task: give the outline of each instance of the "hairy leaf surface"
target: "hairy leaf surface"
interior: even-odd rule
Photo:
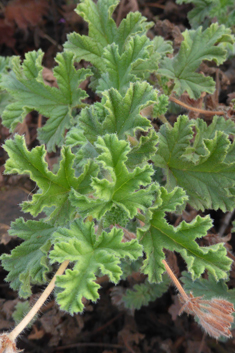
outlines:
[[[64,46],[66,50],[72,51],[75,54],[77,62],[83,59],[90,62],[102,72],[106,71],[105,62],[103,58],[104,48],[113,43],[116,43],[119,49],[119,55],[123,53],[128,42],[132,36],[139,34],[140,35],[145,33],[154,23],[147,23],[145,18],[139,12],[129,13],[125,20],[124,18],[118,28],[111,16],[118,3],[118,0],[110,0],[105,2],[101,0],[99,0],[96,5],[92,0],[83,0],[77,7],[76,12],[88,22],[89,28],[88,36],[81,35],[74,33],[68,35],[68,42],[66,42]]]
[[[123,297],[123,301],[126,308],[131,309],[135,309],[139,310],[142,306],[145,306],[149,304],[149,302],[153,301],[162,296],[167,290],[171,282],[168,275],[164,274],[161,283],[151,283],[147,280],[143,283],[134,285],[133,289],[128,289]]]
[[[202,130],[198,130],[199,137],[195,139],[197,145],[192,147],[191,155],[188,153],[191,146],[190,142],[193,138],[193,134],[192,127],[195,123],[191,121],[185,116],[180,116],[172,129],[165,125],[160,128],[159,135],[159,144],[157,154],[153,158],[156,166],[164,168],[167,178],[167,189],[172,190],[177,185],[183,187],[189,197],[189,202],[194,208],[202,210],[206,208],[220,209],[225,212],[234,208],[235,196],[235,162],[231,163],[226,163],[226,155],[229,152],[234,154],[234,149],[228,138],[227,134],[215,129],[216,124],[223,127],[227,126],[229,132],[234,131],[234,125],[229,123],[228,124],[219,119],[215,119],[213,125],[207,129],[204,123],[196,123],[196,127],[202,125]]]
[[[84,306],[82,302],[83,297],[89,300],[96,301],[99,297],[98,290],[100,285],[94,282],[99,269],[103,275],[108,275],[112,283],[117,283],[120,279],[122,272],[120,266],[120,258],[128,258],[135,261],[142,253],[142,248],[135,239],[130,242],[122,242],[123,235],[123,231],[119,229],[113,228],[110,233],[103,232],[98,238],[95,234],[94,227],[94,223],[88,222],[85,223],[81,220],[76,220],[71,225],[70,229],[61,228],[54,233],[55,243],[54,248],[50,253],[50,258],[52,263],[58,262],[61,263],[66,260],[71,260],[74,264],[73,269],[67,269],[64,275],[57,276],[56,285],[64,290],[57,295],[57,299],[62,309],[67,311],[72,314],[83,311]]]
[[[39,138],[42,143],[46,143],[48,151],[55,150],[56,145],[61,146],[64,140],[63,138],[65,130],[72,126],[72,109],[79,105],[83,99],[87,97],[86,92],[79,88],[79,84],[92,74],[89,69],[84,69],[76,70],[74,66],[74,57],[72,53],[58,53],[55,59],[58,64],[53,70],[59,88],[47,86],[43,81],[42,74],[43,67],[41,63],[43,55],[42,50],[29,52],[25,55],[25,59],[22,65],[20,65],[20,57],[15,57],[12,59],[13,69],[9,74],[3,75],[1,86],[9,92],[16,101],[8,106],[3,114],[3,124],[12,130],[15,128],[18,123],[23,121],[28,112],[35,110],[44,116],[49,118],[44,126],[39,129]]]
[[[23,211],[30,212],[33,216],[37,216],[44,208],[53,206],[54,209],[50,216],[50,219],[57,223],[65,224],[74,217],[76,207],[72,206],[68,198],[70,192],[72,188],[79,193],[84,194],[89,193],[91,189],[90,183],[91,177],[97,175],[98,167],[93,161],[89,161],[85,167],[83,172],[77,179],[74,175],[74,170],[72,167],[75,156],[72,153],[69,147],[63,147],[61,152],[62,158],[60,165],[59,171],[55,174],[48,170],[48,166],[45,160],[46,151],[44,146],[36,147],[32,150],[28,151],[23,137],[17,134],[13,140],[7,140],[4,147],[10,157],[7,161],[5,167],[5,174],[11,174],[15,173],[22,174],[26,174],[30,175],[30,178],[35,181],[40,189],[39,192],[32,197],[32,201],[25,201],[22,205]]]
[[[234,24],[235,13],[234,2],[233,0],[178,0],[176,1],[178,4],[187,3],[193,3],[194,7],[188,14],[188,18],[190,23],[193,28],[197,28],[199,25],[208,23],[208,19],[212,22],[214,17],[219,24],[225,24],[228,28]]]
[[[97,177],[93,179],[91,184],[94,190],[92,198],[80,195],[74,190],[71,194],[70,198],[72,205],[78,207],[79,213],[84,216],[90,214],[95,218],[99,219],[109,210],[114,206],[122,207],[128,214],[130,218],[133,218],[136,213],[138,208],[144,211],[152,204],[155,192],[158,187],[154,184],[150,185],[147,189],[140,189],[140,186],[148,186],[151,182],[151,176],[153,173],[153,168],[149,165],[145,165],[143,168],[137,167],[130,173],[126,167],[127,155],[130,150],[128,143],[122,140],[118,140],[116,134],[112,134],[97,138],[96,148],[102,152],[97,159],[102,165],[107,174],[105,178],[101,179]]]
[[[218,65],[224,62],[226,58],[226,50],[219,43],[233,43],[230,29],[226,28],[223,25],[219,26],[216,22],[204,31],[203,32],[201,26],[196,30],[187,30],[182,33],[184,40],[181,44],[179,52],[172,58],[165,57],[162,62],[159,71],[158,69],[159,74],[168,77],[174,81],[174,90],[177,95],[182,95],[186,90],[191,98],[195,99],[199,98],[202,92],[214,93],[215,83],[211,77],[206,77],[196,72],[203,60],[214,60]]]
[[[11,287],[15,290],[19,290],[19,296],[25,298],[32,294],[31,289],[31,284],[42,284],[47,282],[47,278],[46,274],[50,271],[50,267],[47,255],[51,246],[52,240],[52,233],[57,229],[52,225],[43,220],[37,221],[30,221],[25,222],[22,218],[18,218],[15,222],[11,223],[11,228],[8,233],[13,236],[18,236],[25,241],[12,250],[11,254],[4,254],[1,256],[2,264],[5,270],[10,271],[5,279],[11,283]]]
[[[143,108],[152,104],[157,100],[157,91],[152,89],[152,87],[146,82],[137,82],[133,84],[131,83],[129,88],[124,96],[123,96],[115,89],[103,92],[102,103],[96,103],[90,107],[83,110],[78,118],[79,120],[78,125],[71,129],[66,140],[69,146],[82,145],[88,141],[93,144],[97,139],[98,136],[102,136],[108,133],[115,133],[119,139],[126,139],[126,135],[129,134],[134,135],[137,129],[147,131],[151,126],[150,121],[139,113]],[[71,140],[70,136],[74,138]]]
[[[158,67],[158,62],[161,56],[155,51],[154,53],[152,42],[145,36],[135,36],[129,41],[125,51],[120,56],[118,46],[114,43],[106,47],[103,55],[105,66],[105,72],[101,76],[97,90],[101,92],[115,87],[121,94],[124,94],[129,86],[129,82],[136,82],[140,77],[144,78],[147,77],[149,72],[157,71]]]
[[[203,296],[203,299],[212,299],[213,297],[224,298],[225,298],[235,304],[235,289],[229,290],[225,280],[222,279],[218,281],[212,276],[210,274],[208,279],[203,278],[199,278],[195,280],[193,280],[190,274],[184,271],[182,274],[183,276],[179,279],[183,282],[184,286],[183,285],[184,289],[188,294],[193,291],[194,296]]]
[[[211,220],[209,216],[203,217],[197,216],[191,223],[181,222],[179,226],[175,227],[167,223],[164,217],[166,212],[173,212],[177,206],[184,203],[186,199],[184,191],[180,188],[176,188],[169,194],[165,188],[161,187],[161,195],[162,203],[150,209],[149,220],[143,228],[138,230],[138,239],[143,246],[146,254],[146,260],[144,260],[142,271],[147,275],[150,282],[157,282],[161,281],[161,276],[165,269],[162,261],[165,257],[163,249],[179,252],[186,262],[188,270],[192,275],[193,279],[198,278],[206,269],[217,279],[227,278],[227,273],[230,269],[231,261],[227,256],[227,252],[222,243],[207,247],[200,247],[194,239],[200,238],[206,235],[212,224]]]

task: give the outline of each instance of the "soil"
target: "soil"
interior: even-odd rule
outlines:
[[[144,353],[216,353],[235,352],[235,338],[222,342],[206,336],[192,317],[185,314],[178,316],[180,307],[175,289],[171,286],[166,294],[148,306],[131,312],[117,305],[115,296],[111,296],[113,286],[104,278],[101,284],[100,299],[96,304],[87,302],[84,313],[71,316],[64,312],[60,311],[52,295],[44,306],[31,328],[26,330],[19,338],[18,347],[28,353],[71,353],[75,352],[86,353],[115,353],[119,352]],[[42,49],[45,53],[43,64],[45,68],[44,77],[51,85],[55,84],[50,69],[55,65],[54,56],[60,51],[68,33],[75,31],[83,34],[87,33],[87,25],[74,11],[76,1],[68,0],[16,0],[10,1],[2,0],[0,5],[0,56],[20,55],[22,59],[28,51]],[[186,16],[192,5],[178,5],[172,0],[159,0],[146,2],[142,0],[122,1],[122,6],[116,9],[114,16],[118,23],[130,11],[138,10],[150,20],[156,22],[149,35],[162,35],[165,39],[173,41],[176,52],[179,48],[182,38],[181,32],[190,27]],[[9,236],[7,232],[11,221],[21,216],[30,217],[21,212],[19,204],[30,197],[36,186],[25,176],[3,176],[4,166],[7,155],[0,146],[0,253],[9,253],[21,240]],[[223,106],[228,106],[234,97],[235,73],[235,58],[226,61],[218,70],[212,65],[203,64],[201,71],[212,75],[217,81],[219,87],[214,95],[208,95],[195,102],[185,96],[180,99],[188,105],[199,107],[203,101],[205,109],[218,109]],[[0,267],[0,330],[4,332],[15,326],[12,316],[15,306],[20,299],[4,280],[7,273]],[[44,123],[44,119],[35,112],[31,112],[18,130],[26,136],[28,148],[32,148],[38,145],[37,136],[37,127]],[[215,235],[225,236],[231,234],[234,212],[226,214],[208,210],[205,214],[210,214],[214,221],[214,227],[210,232]],[[186,270],[182,259],[173,254],[170,257],[176,274],[180,277],[181,272]],[[120,289],[142,280],[137,275],[130,280],[119,282]],[[0,124],[0,134],[1,144],[12,134]],[[44,288],[35,286],[29,304],[34,303]],[[49,154],[48,163],[51,168],[57,160],[59,151]],[[190,221],[196,216],[197,212],[189,207],[186,214]],[[234,288],[234,269],[231,273],[229,285]],[[233,238],[229,239],[230,250],[234,251],[235,243]],[[173,217],[169,221],[174,224],[181,220]],[[173,122],[176,116],[173,114],[167,118]],[[191,119],[197,117],[194,112],[190,112]]]

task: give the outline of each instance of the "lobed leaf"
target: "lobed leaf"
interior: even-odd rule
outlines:
[[[40,49],[38,52],[34,51],[30,52],[25,55],[25,59],[22,65],[20,65],[20,58],[15,56],[12,60],[13,66],[13,70],[9,73],[2,76],[1,87],[7,90],[12,96],[15,102],[7,106],[2,116],[4,125],[13,131],[17,124],[22,121],[30,111],[35,110],[44,116],[49,118],[44,126],[38,130],[38,135],[41,142],[46,144],[49,151],[55,150],[55,146],[61,146],[64,140],[63,138],[65,130],[72,126],[73,120],[72,113],[72,109],[78,106],[87,96],[86,92],[79,88],[79,84],[92,74],[89,69],[84,69],[76,70],[74,66],[74,57],[72,53],[58,53],[55,60],[59,64],[54,69],[54,75],[57,81],[58,88],[49,86],[43,83],[42,72],[43,67],[41,64],[43,53]]]
[[[62,309],[67,311],[71,314],[82,311],[84,306],[82,302],[83,297],[89,300],[96,301],[99,297],[98,290],[100,286],[95,282],[98,269],[103,274],[108,276],[112,282],[117,283],[120,279],[122,272],[120,266],[120,258],[127,258],[135,260],[142,255],[142,248],[135,239],[130,242],[122,242],[123,233],[121,229],[113,228],[110,233],[103,232],[98,238],[96,237],[93,223],[89,222],[84,223],[82,220],[75,220],[71,225],[70,229],[61,228],[54,233],[55,243],[54,248],[50,253],[50,258],[52,263],[58,262],[60,263],[66,260],[74,262],[73,270],[67,269],[64,275],[57,276],[56,285],[63,290],[57,295],[57,299]]]
[[[232,26],[234,22],[235,11],[234,6],[234,0],[178,0],[176,1],[178,4],[187,3],[191,3],[195,6],[188,14],[188,18],[192,28],[196,28],[203,23],[205,25],[208,21],[212,22],[214,17],[219,24],[226,24],[226,28]]]
[[[88,36],[81,35],[74,33],[68,35],[68,41],[64,44],[65,49],[74,53],[78,62],[83,59],[90,62],[102,72],[106,72],[106,66],[103,58],[104,48],[113,43],[116,43],[119,49],[119,55],[123,53],[128,42],[132,37],[138,34],[140,35],[145,33],[154,23],[147,23],[145,18],[139,12],[129,13],[125,19],[123,19],[118,28],[111,16],[118,3],[118,0],[111,0],[105,1],[99,0],[96,5],[92,0],[83,0],[77,7],[76,12],[88,22],[89,28]]]
[[[171,212],[175,210],[177,206],[184,203],[186,199],[186,195],[182,189],[176,187],[170,194],[161,186],[161,195],[162,203],[150,208],[149,220],[143,228],[138,230],[138,239],[143,246],[146,257],[143,264],[142,271],[147,275],[150,282],[161,282],[162,274],[165,270],[161,260],[165,258],[164,249],[179,252],[186,262],[188,270],[191,274],[193,279],[198,278],[206,269],[214,276],[216,280],[226,278],[231,265],[231,260],[226,256],[227,252],[222,243],[206,247],[200,247],[195,240],[206,235],[212,224],[211,220],[209,216],[202,218],[198,216],[190,223],[183,222],[177,227],[168,224],[164,217],[166,212]]]
[[[218,281],[212,276],[210,274],[208,279],[203,278],[199,278],[195,280],[192,280],[192,278],[190,274],[184,271],[183,273],[182,271],[182,277],[179,279],[183,282],[184,286],[183,285],[184,289],[187,293],[193,292],[194,296],[203,296],[203,299],[207,299],[205,300],[211,299],[214,297],[221,298],[225,298],[229,301],[233,303],[235,303],[234,296],[235,290],[233,289],[229,290],[229,289],[224,279]]]
[[[144,283],[134,285],[133,289],[128,289],[124,295],[122,299],[126,308],[131,309],[135,309],[139,310],[142,306],[146,306],[150,303],[148,302],[154,301],[158,298],[162,296],[167,290],[171,282],[168,275],[163,275],[162,282],[160,283],[151,283],[147,280],[146,279]]]
[[[172,58],[165,57],[162,61],[158,73],[171,79],[174,81],[174,86],[173,90],[178,96],[182,95],[186,90],[190,97],[191,98],[195,99],[199,98],[202,92],[214,93],[215,83],[211,77],[206,77],[196,72],[203,60],[214,60],[218,65],[223,63],[226,58],[226,50],[219,44],[224,43],[233,43],[230,29],[229,29],[222,25],[220,27],[216,22],[204,31],[203,32],[200,26],[197,30],[187,30],[182,33],[184,40],[181,44],[179,52]]]
[[[158,53],[153,51],[153,46],[150,40],[144,35],[142,36],[136,36],[130,39],[124,51],[120,56],[118,46],[114,43],[105,48],[103,56],[105,67],[105,72],[101,76],[97,89],[98,93],[115,87],[121,94],[125,94],[125,93],[129,86],[130,82],[136,82],[140,77],[143,78],[147,77],[150,72],[158,71],[158,63],[160,56]]]
[[[235,196],[235,162],[227,163],[226,157],[228,152],[230,161],[234,153],[234,145],[230,143],[227,134],[216,129],[215,127],[218,123],[218,128],[227,126],[227,132],[234,131],[234,124],[226,123],[216,117],[212,126],[207,129],[204,123],[199,123],[190,122],[187,116],[180,116],[172,129],[165,125],[160,128],[159,135],[159,143],[157,155],[153,157],[155,165],[164,169],[166,174],[167,180],[166,188],[171,191],[177,185],[183,188],[189,197],[189,202],[194,208],[202,210],[206,208],[220,209],[225,212],[234,208]],[[192,128],[194,124],[198,127],[202,127],[202,131],[198,129],[194,145],[193,147],[190,142],[193,137],[193,133]]]
[[[153,173],[153,168],[149,165],[145,165],[143,168],[137,167],[130,173],[126,167],[127,155],[130,150],[128,143],[122,140],[119,140],[115,134],[107,135],[97,138],[96,148],[102,152],[97,159],[99,161],[106,172],[106,177],[102,179],[94,177],[91,184],[94,190],[92,198],[80,195],[75,190],[71,193],[70,198],[71,203],[78,208],[80,214],[84,216],[90,214],[95,218],[99,219],[114,206],[120,207],[127,212],[130,218],[133,218],[137,212],[138,208],[144,211],[152,204],[157,187],[156,184],[152,184],[146,189],[140,189],[140,186],[146,186],[151,183],[151,176]]]
[[[78,178],[74,176],[73,162],[75,157],[72,153],[69,147],[63,147],[61,151],[62,159],[60,163],[59,171],[55,174],[48,170],[48,166],[45,160],[46,151],[44,146],[36,147],[32,150],[28,151],[23,137],[17,134],[13,140],[7,140],[4,147],[10,157],[5,164],[5,174],[11,174],[15,173],[22,174],[28,174],[31,179],[35,181],[40,189],[37,194],[33,195],[32,201],[25,201],[22,206],[24,212],[30,212],[34,217],[44,210],[44,208],[53,206],[53,210],[49,218],[54,222],[60,224],[65,224],[71,220],[74,216],[76,211],[75,207],[71,205],[68,196],[72,188],[79,193],[84,194],[89,193],[91,189],[90,185],[91,177],[97,175],[98,171],[98,167],[93,161],[89,161],[85,166],[83,172]]]
[[[5,253],[1,255],[2,264],[3,268],[9,272],[6,278],[6,281],[11,282],[11,286],[14,290],[18,290],[20,297],[26,298],[32,294],[31,289],[31,284],[42,284],[47,282],[47,278],[46,274],[51,270],[47,256],[52,243],[52,233],[57,229],[52,225],[43,220],[35,221],[30,220],[26,222],[21,217],[14,222],[11,223],[11,228],[8,233],[13,236],[18,236],[25,241],[13,249],[10,255]]]

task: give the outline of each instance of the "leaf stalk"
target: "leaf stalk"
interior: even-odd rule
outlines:
[[[40,297],[28,313],[24,318],[13,330],[8,336],[9,340],[15,341],[15,340],[18,336],[27,326],[40,309],[41,307],[47,299],[53,290],[55,286],[56,276],[58,275],[62,275],[65,270],[70,262],[71,261],[67,260],[62,263],[44,291]]]

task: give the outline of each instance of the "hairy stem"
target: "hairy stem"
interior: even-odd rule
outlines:
[[[27,326],[40,309],[41,307],[47,299],[53,290],[55,286],[56,276],[58,275],[62,275],[65,270],[70,262],[71,261],[67,260],[62,263],[50,282],[40,297],[28,313],[24,318],[13,330],[8,336],[10,340],[14,341],[17,337]]]
[[[172,127],[170,123],[163,114],[156,117],[164,124],[167,124],[171,129]]]
[[[135,217],[141,221],[145,223],[146,221],[146,217],[144,215],[139,212],[138,212]]]
[[[221,111],[209,111],[198,108],[192,107],[182,102],[174,97],[170,96],[169,99],[170,100],[175,103],[189,110],[193,111],[206,115],[225,115],[225,112]]]
[[[162,262],[164,265],[167,272],[169,276],[170,277],[177,288],[184,299],[186,303],[187,302],[189,301],[189,298],[187,294],[186,293],[178,280],[169,266],[165,260],[162,260]]]

